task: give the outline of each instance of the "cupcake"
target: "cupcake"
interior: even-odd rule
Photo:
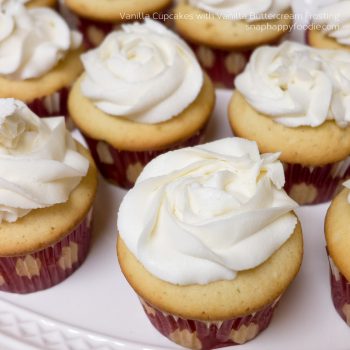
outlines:
[[[196,145],[202,141],[206,127],[214,106],[215,98],[214,90],[209,78],[204,75],[194,55],[186,43],[158,22],[148,20],[142,24],[138,23],[123,25],[122,30],[113,32],[108,35],[100,47],[81,56],[85,71],[72,88],[68,102],[70,115],[85,137],[99,169],[106,179],[125,188],[131,187],[145,164],[158,155],[173,149]]]
[[[282,152],[280,157],[285,167],[287,193],[300,204],[314,204],[330,201],[344,180],[350,177],[350,126],[350,107],[348,103],[350,96],[350,54],[346,52],[314,49],[297,43],[286,42],[278,47],[263,47],[256,50],[244,72],[235,79],[236,89],[229,106],[229,118],[234,135],[257,141],[261,152]]]
[[[93,48],[99,46],[107,35],[112,31],[119,28],[119,25],[126,22],[141,21],[151,17],[155,19],[163,20],[163,16],[168,10],[172,4],[172,0],[140,0],[136,1],[124,0],[64,0],[64,4],[61,11],[73,26],[80,30],[83,35],[84,41],[87,48]]]
[[[350,327],[350,261],[348,251],[349,244],[350,210],[350,196],[349,192],[350,186],[350,180],[344,183],[345,188],[334,198],[329,209],[328,210],[325,223],[325,231],[328,255],[330,266],[330,271],[331,293],[334,305],[339,314]]]
[[[36,115],[45,116],[67,115],[67,105],[68,91],[71,85],[82,72],[82,66],[79,58],[80,54],[81,36],[78,32],[71,31],[62,17],[53,10],[48,8],[34,8],[28,9],[18,2],[14,1],[0,3],[0,19],[1,23],[0,34],[0,98],[14,98],[24,101]]]
[[[203,68],[218,87],[232,88],[232,83],[236,75],[242,72],[254,48],[266,44],[278,42],[290,29],[292,22],[291,0],[251,0],[245,1],[219,0],[215,1],[209,0],[180,0],[174,11],[174,17],[176,30],[191,44]]]
[[[280,299],[298,272],[302,261],[303,245],[301,227],[293,211],[298,206],[283,190],[284,179],[283,166],[278,160],[279,154],[260,154],[255,142],[237,138],[227,138],[200,146],[178,150],[161,155],[147,165],[138,179],[134,188],[127,193],[120,206],[118,218],[119,235],[117,249],[120,266],[127,280],[139,297],[145,312],[155,328],[171,340],[185,347],[204,350],[245,343],[255,337],[268,326]]]
[[[12,99],[0,99],[0,275],[0,290],[15,293],[30,293],[48,288],[61,282],[73,273],[83,262],[88,252],[91,230],[92,207],[97,185],[97,173],[94,163],[87,150],[75,141],[66,130],[64,117],[40,118],[30,111],[23,102]]]
[[[307,42],[313,47],[324,49],[337,49],[350,50],[350,1],[346,0],[347,1],[338,1],[321,8],[313,17],[313,22],[311,28],[307,33]]]

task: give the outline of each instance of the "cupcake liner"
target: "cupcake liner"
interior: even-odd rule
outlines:
[[[284,188],[289,195],[301,205],[312,205],[326,202],[331,200],[340,190],[344,181],[350,178],[350,156],[346,159],[339,162],[319,167],[305,166],[298,164],[293,164],[283,163],[285,171],[285,176],[286,180]]]
[[[103,22],[92,20],[75,15],[75,14],[63,4],[60,4],[60,12],[65,19],[72,28],[77,30],[81,32],[83,36],[83,41],[85,49],[92,49],[100,45],[103,41],[106,36],[111,32],[119,29],[123,23],[113,23]],[[128,22],[141,21],[146,18],[150,18],[158,21],[164,24],[169,27],[172,27],[173,22],[169,18],[165,18],[161,15],[170,14],[172,10],[172,6],[162,11],[158,12],[153,15],[148,15],[141,13],[136,13],[136,18],[128,20],[130,21]]]
[[[68,111],[67,104],[69,92],[69,88],[65,87],[58,91],[57,91],[51,95],[46,96],[38,98],[27,104],[30,109],[40,117],[61,116],[68,117]]]
[[[0,290],[2,291],[22,294],[35,292],[49,288],[61,282],[67,278],[82,264],[86,257],[89,249],[91,233],[92,209],[81,223],[71,232],[60,241],[58,243],[34,253],[22,256],[8,257],[0,257]]]
[[[342,319],[346,322],[349,327],[350,325],[350,283],[346,279],[340,272],[334,263],[330,256],[329,258],[330,272],[331,294],[334,306],[336,310]]]
[[[217,88],[225,88],[234,89],[234,78],[241,73],[244,69],[249,60],[253,50],[239,51],[230,51],[217,49],[202,45],[190,44],[190,45],[203,69],[209,76]]]
[[[110,182],[126,189],[133,187],[137,178],[146,164],[159,155],[170,151],[182,148],[195,146],[201,144],[204,140],[206,127],[205,127],[189,138],[170,147],[159,150],[148,150],[136,152],[119,150],[105,142],[93,139],[86,135],[84,136],[97,166],[102,175]]]
[[[203,321],[184,319],[161,311],[155,308],[145,301],[140,299],[144,310],[151,323],[159,332],[172,341],[184,347],[199,350],[207,350],[224,347],[243,344],[255,338],[261,332],[267,328],[272,318],[274,311],[278,304],[280,297],[277,300],[260,311],[245,316],[223,321]]]

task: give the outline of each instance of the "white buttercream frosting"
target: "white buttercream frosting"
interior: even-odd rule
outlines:
[[[255,268],[266,260],[285,243],[295,230],[297,220],[292,211],[298,206],[282,189],[285,181],[283,167],[278,159],[279,154],[259,154],[257,143],[239,138],[227,138],[200,146],[182,149],[164,154],[151,161],[144,169],[133,188],[125,196],[120,207],[118,219],[118,227],[120,235],[128,248],[149,272],[161,279],[178,285],[199,284],[206,284],[214,281],[234,279],[238,271]]]
[[[122,117],[141,123],[158,123],[168,120],[184,111],[198,96],[203,84],[203,73],[193,53],[186,43],[175,34],[159,23],[151,20],[147,20],[142,24],[138,23],[123,25],[122,30],[113,32],[108,35],[100,47],[81,56],[86,72],[85,76],[81,84],[82,93],[95,104],[97,108],[110,115]]]
[[[14,222],[19,218],[25,216],[32,210],[47,207],[67,201],[71,192],[80,182],[82,177],[86,175],[89,167],[89,161],[77,151],[75,142],[66,129],[64,117],[48,118],[38,118],[23,102],[12,99],[0,99],[0,221]]]
[[[61,16],[53,10],[47,7],[28,9],[19,1],[0,1],[0,75],[9,79],[22,80],[40,77],[54,68],[61,59],[63,59],[70,50],[76,49],[82,44],[82,37],[80,33],[70,30],[67,24]]]
[[[341,127],[347,127],[350,121],[350,53],[339,50],[324,50],[316,49],[300,44],[288,41],[277,47],[264,46],[255,50],[244,72],[236,78],[235,85],[237,89],[256,110],[272,118],[277,122],[288,127],[310,126],[315,127],[322,125],[326,120],[334,120]]]
[[[198,8],[208,13],[218,16],[219,18],[235,20],[247,20],[251,21],[258,20],[278,18],[279,14],[291,7],[291,0],[189,0],[189,4],[194,7]]]
[[[314,23],[323,25],[323,32],[328,36],[336,40],[339,44],[346,45],[350,45],[350,1],[339,1],[326,6],[318,10],[314,17]]]

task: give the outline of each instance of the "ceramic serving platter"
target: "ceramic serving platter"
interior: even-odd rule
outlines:
[[[125,192],[108,184],[101,178],[94,214],[94,235],[90,253],[83,266],[64,282],[48,290],[28,295],[14,295],[0,292],[0,350],[162,350],[181,349],[154,330],[144,314],[139,302],[123,277],[117,262],[115,250],[117,213],[119,204]],[[302,223],[305,240],[305,255],[303,265],[300,273],[282,300],[268,329],[253,341],[238,347],[243,350],[346,350],[350,348],[350,330],[335,312],[330,296],[328,263],[326,254],[323,227],[325,214],[329,204],[300,208],[298,212]],[[208,141],[232,135],[226,118],[228,101],[232,92],[222,90],[217,92],[217,106],[209,130]],[[295,1],[295,7],[298,12],[312,10],[322,1],[307,1]],[[304,36],[303,32],[297,31],[292,34],[293,39],[300,41]]]

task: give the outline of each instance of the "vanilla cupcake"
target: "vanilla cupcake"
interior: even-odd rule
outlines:
[[[85,137],[100,171],[108,180],[126,188],[131,187],[145,164],[158,155],[170,150],[198,144],[202,141],[206,127],[215,103],[214,89],[208,77],[204,75],[190,48],[177,36],[158,22],[149,20],[142,24],[136,23],[123,26],[122,30],[110,33],[100,47],[82,55],[85,71],[81,78],[75,83],[69,97],[69,111],[72,118]]]
[[[120,24],[128,22],[138,21],[142,21],[146,18],[151,18],[163,21],[163,16],[169,9],[173,0],[140,0],[136,1],[124,0],[64,0],[64,6],[62,6],[61,11],[72,25],[81,31],[83,35],[84,41],[87,48],[93,48],[99,46],[103,41],[107,34],[116,29],[119,29]]]
[[[321,8],[313,17],[313,22],[311,28],[307,34],[307,40],[310,45],[317,48],[326,49],[340,49],[350,51],[350,0],[345,1],[338,1]]]
[[[203,350],[245,343],[255,337],[268,326],[278,302],[298,272],[302,261],[303,245],[301,227],[293,211],[298,206],[283,190],[284,179],[283,166],[278,160],[278,154],[260,154],[255,142],[237,138],[228,138],[192,148],[187,148],[167,153],[156,158],[147,165],[137,181],[135,187],[128,192],[121,203],[118,216],[118,228],[119,234],[117,248],[120,266],[127,280],[140,298],[148,318],[159,331],[171,340],[185,347]]]
[[[335,308],[339,314],[350,327],[350,261],[348,251],[350,243],[349,239],[350,235],[349,229],[350,225],[350,196],[349,192],[350,186],[350,180],[344,183],[345,188],[334,198],[329,209],[328,210],[325,223],[325,232],[330,266],[331,284],[331,294]]]
[[[350,54],[346,52],[314,49],[297,43],[287,42],[278,47],[263,47],[256,50],[245,70],[235,81],[237,90],[234,94],[229,106],[229,118],[234,135],[257,141],[261,152],[281,152],[280,158],[284,164],[286,176],[285,188],[291,197],[301,204],[316,204],[331,200],[344,180],[350,177],[350,106],[348,102],[350,98]]]
[[[64,117],[48,118],[38,118],[23,102],[13,99],[0,99],[0,290],[17,293],[29,293],[48,288],[62,281],[72,274],[83,262],[88,252],[90,239],[92,207],[97,185],[97,171],[87,150],[77,143],[66,130]]]
[[[71,31],[62,17],[53,10],[48,8],[34,8],[28,9],[18,2],[12,1],[6,1],[0,4],[0,19],[1,23],[0,32],[0,98],[15,98],[23,101],[39,116],[67,115],[67,100],[69,88],[82,71],[82,66],[79,58],[80,54],[81,36],[78,32]]]
[[[175,26],[177,30],[192,46],[202,66],[218,87],[232,88],[232,82],[237,74],[242,72],[254,48],[265,44],[276,43],[289,31],[292,23],[291,0],[252,0],[244,1],[220,0],[216,1],[208,0],[180,0],[174,11]]]

